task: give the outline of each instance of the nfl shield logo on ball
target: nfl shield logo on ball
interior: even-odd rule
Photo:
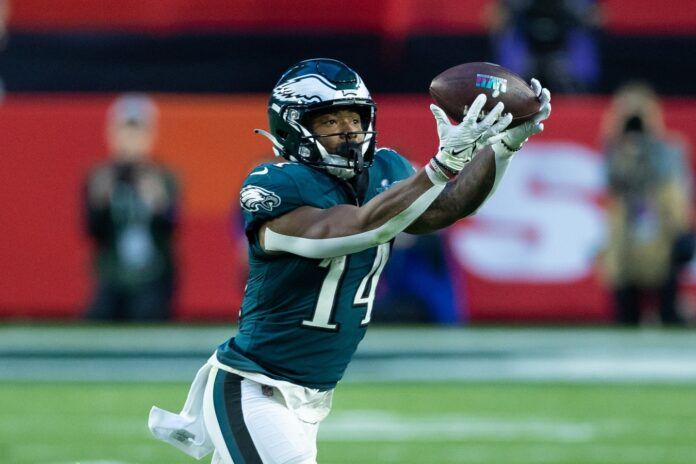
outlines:
[[[494,76],[483,74],[476,74],[476,87],[493,90],[492,95],[494,97],[498,97],[502,93],[506,93],[507,89],[507,79],[502,78]]]

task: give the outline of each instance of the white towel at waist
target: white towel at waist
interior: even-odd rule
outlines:
[[[153,406],[150,411],[148,424],[149,428],[155,437],[172,445],[196,459],[200,459],[213,451],[214,447],[206,431],[203,414],[203,401],[206,384],[211,368],[210,364],[206,363],[197,373],[191,386],[184,407],[178,415]]]
[[[184,406],[180,413],[176,414],[153,406],[150,412],[148,426],[155,437],[181,450],[196,459],[200,459],[213,451],[214,447],[206,431],[203,413],[203,402],[206,384],[212,367],[231,372],[261,384],[275,387],[282,395],[287,407],[302,421],[310,423],[319,423],[330,413],[333,390],[321,391],[304,387],[287,382],[273,379],[258,373],[251,373],[237,370],[219,362],[214,353],[206,364],[198,371],[191,386]]]

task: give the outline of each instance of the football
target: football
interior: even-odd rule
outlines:
[[[504,103],[504,113],[510,113],[514,116],[510,127],[514,127],[528,120],[540,110],[540,102],[529,84],[516,74],[499,65],[485,62],[473,62],[463,64],[447,69],[432,80],[429,90],[432,98],[445,112],[454,121],[461,122],[468,107],[480,93],[485,93],[488,98],[483,110],[484,115],[490,111],[499,101]]]

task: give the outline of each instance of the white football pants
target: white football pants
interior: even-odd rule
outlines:
[[[263,385],[227,371],[212,367],[204,395],[204,420],[207,431],[215,447],[212,464],[316,464],[317,449],[316,444],[318,425],[301,421],[285,404],[283,397],[277,389]]]

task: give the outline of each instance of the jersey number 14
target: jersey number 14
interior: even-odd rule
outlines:
[[[332,321],[337,301],[339,284],[345,271],[347,256],[325,259],[320,263],[320,267],[328,267],[329,271],[323,281],[312,319],[302,321],[302,326],[334,331],[338,330],[338,324]],[[389,258],[390,248],[389,242],[378,246],[376,255],[371,269],[362,280],[353,299],[353,305],[358,306],[366,305],[367,309],[366,314],[361,322],[361,326],[367,325],[370,321],[377,284],[380,276]]]

